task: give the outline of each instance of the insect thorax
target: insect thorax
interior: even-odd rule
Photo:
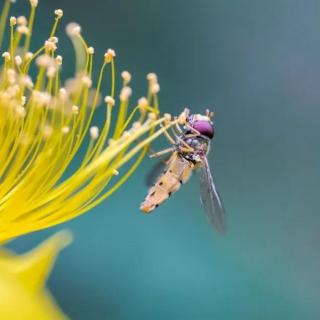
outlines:
[[[186,159],[195,163],[200,162],[202,158],[206,156],[208,154],[209,150],[209,140],[207,137],[201,136],[192,137],[182,136],[181,139],[183,141],[178,141],[176,145],[177,150],[181,156],[182,156]],[[194,151],[187,151],[186,149],[186,145],[188,145]]]

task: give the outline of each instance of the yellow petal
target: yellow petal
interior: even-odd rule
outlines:
[[[43,287],[55,261],[58,253],[67,245],[71,242],[72,237],[70,233],[65,231],[63,231],[56,234],[31,251],[21,256],[15,255],[3,250],[0,254],[0,271],[3,270],[20,279],[21,283],[27,287],[29,291],[38,291]]]
[[[52,268],[58,253],[71,241],[71,233],[63,231],[58,233],[47,240],[29,253],[20,256],[16,255],[8,250],[0,249],[0,319],[4,319],[8,320],[13,319],[36,319],[66,319],[55,303],[48,291],[44,288],[46,280]]]
[[[13,320],[23,319],[26,320],[52,320],[67,319],[60,311],[46,292],[39,294],[32,294],[11,274],[4,272],[0,272],[0,319]]]

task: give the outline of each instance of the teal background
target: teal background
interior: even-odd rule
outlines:
[[[225,238],[215,234],[202,212],[198,194],[198,182],[196,176],[155,213],[144,217],[138,210],[147,190],[142,180],[154,161],[147,159],[126,185],[103,204],[81,217],[55,229],[68,228],[74,232],[75,240],[60,256],[49,282],[49,287],[62,309],[73,319],[186,319],[238,319],[320,319],[319,195],[320,51],[320,2],[316,0],[238,0],[125,0],[89,1],[79,0],[57,1],[41,0],[33,45],[42,43],[51,25],[53,9],[63,7],[65,14],[63,22],[78,21],[89,43],[95,47],[97,59],[108,47],[116,48],[118,72],[126,68],[132,72],[135,98],[145,94],[145,75],[152,70],[158,74],[161,86],[160,102],[163,111],[177,114],[187,105],[196,113],[209,107],[215,111],[216,134],[210,159],[216,182],[226,206],[228,218],[228,231]],[[55,231],[51,229],[17,239],[11,246],[20,252],[26,251]],[[60,43],[64,57],[65,73],[73,72],[72,48],[61,32]],[[15,6],[17,14],[25,10],[25,3],[21,1]],[[159,149],[168,145],[164,138],[156,144]]]

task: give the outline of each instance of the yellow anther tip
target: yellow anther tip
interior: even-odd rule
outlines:
[[[140,109],[140,110],[144,110],[148,107],[149,103],[147,99],[145,97],[141,97],[138,101],[138,105]]]
[[[13,26],[17,24],[17,18],[13,16],[11,16],[9,22],[10,20],[10,26]]]
[[[21,26],[26,26],[27,24],[27,20],[25,16],[19,16],[17,19],[17,23]]]
[[[116,55],[115,50],[111,49],[108,49],[105,54],[104,56],[105,60],[106,63],[110,63],[114,58]]]
[[[56,9],[54,12],[57,17],[57,18],[61,18],[63,15],[63,10],[61,9]]]
[[[99,136],[99,128],[96,126],[92,126],[90,129],[90,135],[93,140],[96,140]]]
[[[124,80],[125,84],[128,84],[131,80],[131,74],[127,71],[123,71],[121,74],[122,79]]]
[[[151,93],[153,94],[157,94],[160,90],[160,85],[157,83],[153,83],[150,88]]]
[[[79,107],[75,105],[74,104],[71,108],[72,113],[76,115],[79,113]]]
[[[69,37],[76,37],[80,35],[81,33],[81,27],[78,23],[72,22],[68,24],[67,24],[66,28],[66,32]]]
[[[32,7],[37,7],[38,5],[38,0],[29,0]]]
[[[120,96],[118,97],[121,99],[119,100],[123,102],[128,100],[132,93],[132,89],[131,88],[126,86],[127,87],[123,87],[121,91]]]
[[[2,55],[3,58],[8,61],[11,59],[11,56],[9,52],[4,52]]]
[[[110,96],[106,96],[104,99],[105,103],[110,106],[114,106],[115,102],[115,100]]]
[[[152,112],[151,112],[149,113],[148,114],[148,118],[153,121],[154,120],[158,119],[157,118],[156,114]]]
[[[157,82],[158,80],[157,75],[154,73],[151,73],[147,74],[147,80],[151,82]]]
[[[94,54],[94,48],[92,47],[88,47],[87,49],[87,53],[90,54]]]

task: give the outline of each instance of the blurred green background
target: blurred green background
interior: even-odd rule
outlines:
[[[152,70],[158,74],[161,86],[160,99],[162,111],[177,114],[187,105],[196,113],[209,107],[215,111],[216,136],[209,159],[228,214],[228,231],[225,237],[218,236],[212,229],[201,209],[196,176],[154,214],[144,217],[139,211],[139,205],[147,192],[143,177],[155,161],[147,159],[125,186],[107,201],[89,213],[56,229],[69,228],[75,233],[75,242],[61,254],[49,282],[49,286],[61,307],[73,319],[204,319],[320,319],[319,199],[320,57],[320,2],[316,0],[238,0],[90,0],[40,0],[33,44],[41,44],[47,36],[53,16],[53,9],[64,8],[63,22],[78,21],[89,44],[95,47],[98,61],[108,47],[116,48],[118,73],[125,68],[132,72],[135,98],[145,94],[146,86],[145,75]],[[10,246],[21,252],[27,250],[55,231],[51,229],[18,239]],[[65,72],[71,74],[73,66],[71,46],[61,27],[59,40],[64,57]],[[19,1],[15,6],[15,14],[26,13],[26,1]],[[157,150],[168,144],[164,139],[157,143]]]

